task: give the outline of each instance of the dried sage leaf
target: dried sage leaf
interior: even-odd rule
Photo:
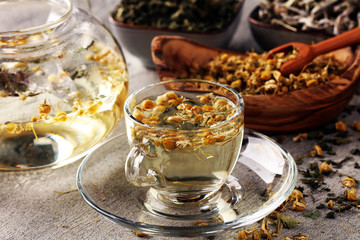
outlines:
[[[312,219],[317,219],[320,215],[320,211],[317,209],[315,209],[311,211],[304,214],[305,217],[308,217]]]
[[[281,214],[280,213],[279,217],[285,228],[289,229],[293,229],[297,227],[298,221],[288,216]]]

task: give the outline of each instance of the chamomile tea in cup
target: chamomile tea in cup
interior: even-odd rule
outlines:
[[[205,199],[220,189],[232,171],[239,156],[244,132],[244,101],[238,92],[224,85],[214,82],[202,80],[171,80],[150,85],[138,90],[129,96],[125,104],[125,117],[127,137],[132,148],[126,160],[125,173],[128,181],[136,186],[151,187],[151,191],[173,202],[185,202],[194,200]]]

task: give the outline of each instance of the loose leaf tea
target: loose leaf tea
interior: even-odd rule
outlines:
[[[149,0],[145,1],[139,0],[123,0],[112,13],[112,15],[115,20],[126,24],[148,26],[161,28],[176,29],[191,31],[197,31],[201,32],[206,31],[213,31],[221,29],[230,23],[236,14],[239,1],[235,0],[224,1],[216,0],[180,0],[176,1],[156,0]]]
[[[295,32],[300,31],[317,31],[332,35],[336,35],[359,26],[360,10],[360,0],[329,0],[325,1],[319,0],[301,0],[297,1],[279,0],[263,0],[260,4],[260,8],[258,14],[261,21],[271,24],[281,26]]]

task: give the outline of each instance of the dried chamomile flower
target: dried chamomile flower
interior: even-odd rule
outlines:
[[[294,139],[291,139],[295,142],[299,141],[303,141],[307,139],[308,138],[308,134],[306,133],[300,133],[296,136],[292,138]]]
[[[315,145],[314,144],[313,149],[310,153],[310,156],[314,157],[317,156],[322,156],[322,149],[319,145]]]
[[[296,211],[301,211],[305,210],[306,204],[302,199],[303,199],[303,193],[300,191],[296,189],[292,192],[292,194],[287,198],[286,202],[293,202],[293,205],[290,207],[289,208]]]
[[[256,230],[253,234],[253,240],[259,240],[261,238],[261,234],[257,231]]]
[[[296,189],[294,190],[293,191],[287,199],[286,202],[297,201],[303,199],[303,193],[299,190]]]
[[[179,123],[183,120],[181,116],[168,116],[167,118],[167,122],[172,123]]]
[[[27,99],[27,95],[23,94],[20,94],[19,97],[20,102],[21,101],[25,101]]]
[[[335,123],[335,126],[336,130],[341,131],[346,131],[347,128],[345,123],[341,121],[339,121]]]
[[[137,236],[143,238],[148,237],[148,235],[147,234],[135,231],[131,231]]]
[[[158,105],[160,106],[155,106],[152,111],[152,114],[156,116],[158,116],[166,111],[166,107],[164,106]]]
[[[268,217],[265,217],[262,222],[261,224],[261,228],[260,230],[261,236],[266,237],[266,239],[272,239],[272,237],[270,231],[269,222],[267,218]]]
[[[346,190],[345,192],[345,196],[347,200],[351,201],[355,201],[357,197],[357,191],[353,186],[350,190]]]
[[[201,104],[202,103],[209,103],[213,101],[214,97],[214,96],[211,92],[210,94],[206,94],[201,96],[199,96]]]
[[[56,120],[62,122],[64,122],[68,119],[67,116],[66,112],[62,111],[60,111],[56,113],[56,117],[53,118]]]
[[[212,137],[208,137],[204,139],[203,140],[202,142],[204,146],[210,145],[214,145],[217,141],[216,142],[216,138]]]
[[[354,129],[358,131],[360,131],[360,121],[356,122],[354,125]]]
[[[46,114],[50,113],[51,109],[51,107],[48,103],[47,105],[45,101],[44,103],[39,105],[38,108],[38,109],[39,114]]]
[[[294,240],[308,240],[308,237],[304,236],[297,236],[299,237],[295,237]]]
[[[304,201],[300,200],[301,201],[295,201],[291,207],[289,207],[289,209],[297,211],[301,211],[305,210],[306,206],[306,203]]]
[[[8,97],[9,95],[9,93],[8,92],[4,90],[0,90],[0,97]]]
[[[347,178],[342,179],[342,183],[345,184],[343,185],[350,188],[355,186],[355,180],[352,178],[347,177]]]
[[[333,200],[329,200],[326,204],[327,207],[331,209],[333,209],[335,205],[334,201]]]
[[[145,117],[146,116],[142,113],[138,111],[134,111],[133,114],[132,114],[135,119],[141,122]]]
[[[89,101],[87,111],[85,111],[89,114],[93,114],[97,112],[98,112],[98,111],[101,107],[103,103],[102,101],[98,101],[94,102],[93,101]]]
[[[252,230],[242,230],[238,235],[237,240],[246,240],[250,239],[251,235],[257,230],[254,229]]]
[[[328,164],[327,162],[323,162],[319,167],[319,172],[322,173],[327,173],[332,172],[332,164]]]
[[[167,138],[165,138],[162,142],[163,147],[168,151],[170,151],[174,150],[176,146],[176,142],[175,139]]]
[[[153,101],[149,100],[146,100],[142,102],[142,106],[146,109],[153,109],[155,107],[155,103]]]
[[[14,123],[8,123],[7,125],[6,123],[6,128],[7,132],[11,133],[15,133],[17,128],[18,128],[18,125]]]

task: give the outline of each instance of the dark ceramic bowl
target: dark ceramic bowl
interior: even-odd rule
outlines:
[[[226,48],[232,37],[237,27],[240,17],[240,13],[244,0],[239,0],[235,15],[231,22],[226,26],[224,28],[217,31],[205,32],[198,32],[175,30],[164,28],[149,27],[145,26],[124,24],[124,23],[116,21],[111,15],[109,16],[110,26],[113,33],[122,46],[132,54],[139,58],[145,67],[154,68],[151,55],[151,42],[154,37],[160,35],[165,35],[182,36],[202,44],[215,47]]]
[[[254,38],[258,44],[263,50],[267,51],[272,49],[283,44],[291,42],[300,42],[308,44],[316,43],[331,37],[333,36],[318,32],[303,31],[299,31],[295,32],[280,26],[265,23],[259,20],[258,14],[260,7],[258,6],[253,10],[249,16],[249,21],[251,32]]]

